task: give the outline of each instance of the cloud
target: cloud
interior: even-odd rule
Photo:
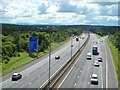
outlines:
[[[75,12],[77,8],[76,5],[73,5],[68,2],[64,2],[63,4],[63,2],[59,4],[59,12]]]
[[[40,14],[45,14],[48,7],[48,6],[43,3],[41,5],[40,4],[38,8],[40,12]]]
[[[114,2],[98,2],[95,0],[89,0],[85,2],[83,0],[77,1],[79,0],[59,0],[61,1],[55,0],[51,1],[45,0],[6,0],[2,0],[2,3],[0,3],[0,12],[1,21],[4,23],[8,23],[31,24],[94,24],[113,25],[117,25],[118,20],[117,22],[118,8],[118,3]]]
[[[55,6],[49,6],[51,7],[47,8],[46,12],[49,13],[56,13],[58,11],[59,7]]]

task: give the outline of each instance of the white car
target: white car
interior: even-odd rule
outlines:
[[[92,59],[92,54],[90,53],[88,53],[86,57],[86,59]]]
[[[94,66],[99,67],[99,62],[97,61],[95,61]]]
[[[98,78],[97,74],[92,74],[91,77],[91,84],[98,84]]]

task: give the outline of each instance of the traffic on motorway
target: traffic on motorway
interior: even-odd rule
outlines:
[[[72,68],[68,74],[64,76],[62,80],[57,82],[58,86],[54,85],[57,86],[54,88],[103,88],[107,87],[105,86],[107,81],[106,76],[106,69],[105,64],[106,66],[105,55],[103,60],[103,55],[101,52],[101,44],[102,46],[104,42],[99,42],[96,37],[93,33],[90,33],[90,40],[89,40],[87,45],[80,55],[75,66],[73,67]],[[47,62],[45,62],[48,57],[46,57],[45,60],[43,60],[40,62],[26,69],[21,72],[16,72],[12,74],[10,78],[7,79],[1,83],[3,88],[42,88],[45,86],[49,79],[45,77],[47,77],[49,73],[48,72],[48,67],[49,69]],[[50,78],[54,76],[62,67],[60,66],[64,66],[64,65],[70,58],[73,53],[73,55],[78,51],[78,47],[79,45],[81,46],[83,45],[87,38],[88,34],[84,33],[86,34],[83,34],[82,38],[76,37],[73,40],[72,45],[70,41],[64,46],[63,46],[64,48],[59,49],[59,50],[52,54],[51,65],[51,71]],[[38,65],[41,66],[38,69]],[[78,76],[78,72],[80,73]],[[80,44],[78,43],[79,41],[80,43]],[[41,67],[45,66],[44,67],[44,68]],[[72,49],[72,54],[71,52]],[[39,65],[44,65],[42,66]],[[45,69],[44,71],[42,70]],[[69,48],[68,46],[69,44]],[[39,71],[39,75],[38,73]],[[77,80],[76,78],[77,76]],[[67,71],[66,72],[67,74]],[[74,78],[71,78],[72,77]]]

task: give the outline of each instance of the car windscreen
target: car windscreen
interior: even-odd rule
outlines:
[[[97,77],[92,77],[93,79],[97,79]]]

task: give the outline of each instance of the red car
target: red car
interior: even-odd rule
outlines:
[[[102,62],[102,57],[98,57],[98,61],[101,62]]]

